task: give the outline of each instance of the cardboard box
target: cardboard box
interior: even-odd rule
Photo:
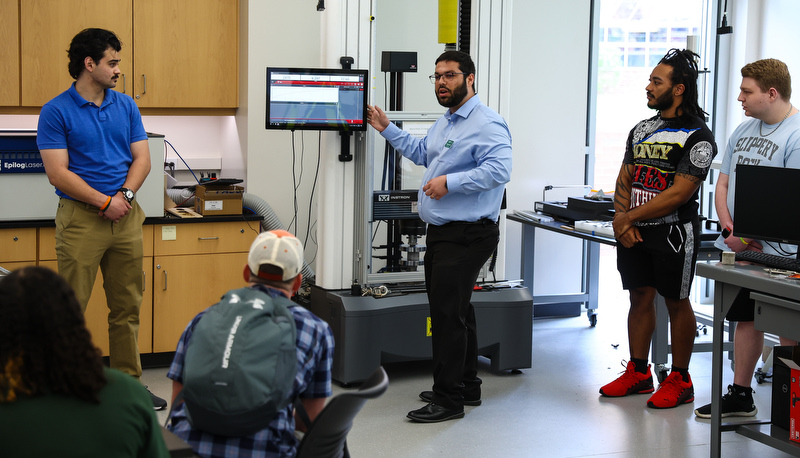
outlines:
[[[775,355],[779,361],[786,365],[791,370],[787,385],[784,380],[776,380],[775,370],[773,370],[773,395],[777,384],[777,390],[783,392],[785,389],[788,396],[788,410],[789,414],[788,423],[789,436],[792,441],[800,442],[800,346],[793,347],[782,347],[791,349],[791,357],[783,351]]]
[[[202,215],[214,216],[221,215],[242,215],[242,200],[244,189],[243,187],[234,185],[228,186],[211,186],[199,185],[196,188],[195,203],[195,211]]]

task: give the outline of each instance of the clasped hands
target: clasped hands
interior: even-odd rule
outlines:
[[[630,221],[625,212],[616,212],[614,218],[612,225],[614,232],[614,238],[620,242],[625,248],[630,248],[636,244],[643,241],[641,234],[636,226]]]

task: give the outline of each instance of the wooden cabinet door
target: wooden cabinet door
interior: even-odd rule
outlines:
[[[10,228],[8,229],[0,229],[0,267],[5,263],[14,262],[31,262],[35,265],[36,259],[36,254],[37,232],[36,228]]]
[[[67,50],[73,37],[84,28],[103,28],[113,31],[122,42],[121,65],[126,83],[118,83],[118,90],[122,91],[125,85],[130,92],[131,72],[133,68],[132,0],[70,0],[27,0],[20,2],[21,48],[21,106],[34,107],[41,106],[54,97],[68,88],[74,80],[69,74]]]
[[[84,315],[87,327],[91,333],[93,342],[101,351],[103,356],[109,356],[108,317],[108,308],[103,283],[102,272],[98,269],[96,280]],[[140,354],[152,353],[153,306],[152,293],[153,285],[153,269],[152,258],[144,257],[143,262],[144,289],[139,318],[140,326],[138,339]],[[58,271],[57,261],[40,261],[38,265]]]
[[[25,267],[32,266],[36,266],[36,261],[23,261],[19,262],[6,262],[0,263],[0,266],[9,271],[13,271]]]
[[[18,0],[0,0],[0,106],[19,106],[20,102],[19,53],[19,43]]]
[[[140,107],[209,108],[235,108],[238,103],[238,0],[134,0],[134,34],[136,38],[135,57],[134,99]]]
[[[247,252],[215,254],[170,256],[158,256],[154,258],[153,347],[153,353],[175,351],[179,339],[186,326],[196,314],[219,301],[222,295],[229,290],[245,286],[242,273],[247,260]]]
[[[143,264],[144,286],[142,303],[140,309],[140,325],[139,329],[138,342],[140,354],[152,353],[153,319],[153,257],[143,257]]]
[[[253,241],[258,234],[258,222],[249,224],[243,221],[237,222],[219,222],[199,223],[171,224],[155,225],[154,230],[154,254],[158,256],[165,255],[184,255],[241,252],[248,252]]]

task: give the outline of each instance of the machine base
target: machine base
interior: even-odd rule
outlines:
[[[382,363],[432,359],[428,303],[425,292],[379,298],[354,296],[348,290],[328,290],[312,286],[310,310],[329,324],[333,331],[336,347],[331,378],[343,384],[363,381]],[[532,367],[532,333],[533,299],[529,289],[522,287],[474,292],[472,298],[477,321],[479,354],[491,359],[491,369],[496,372]]]

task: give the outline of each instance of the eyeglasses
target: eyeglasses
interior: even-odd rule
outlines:
[[[445,82],[449,82],[453,80],[456,75],[468,75],[469,73],[446,72],[446,73],[440,75],[438,74],[434,74],[429,76],[430,81],[435,84],[440,78],[443,78]]]

